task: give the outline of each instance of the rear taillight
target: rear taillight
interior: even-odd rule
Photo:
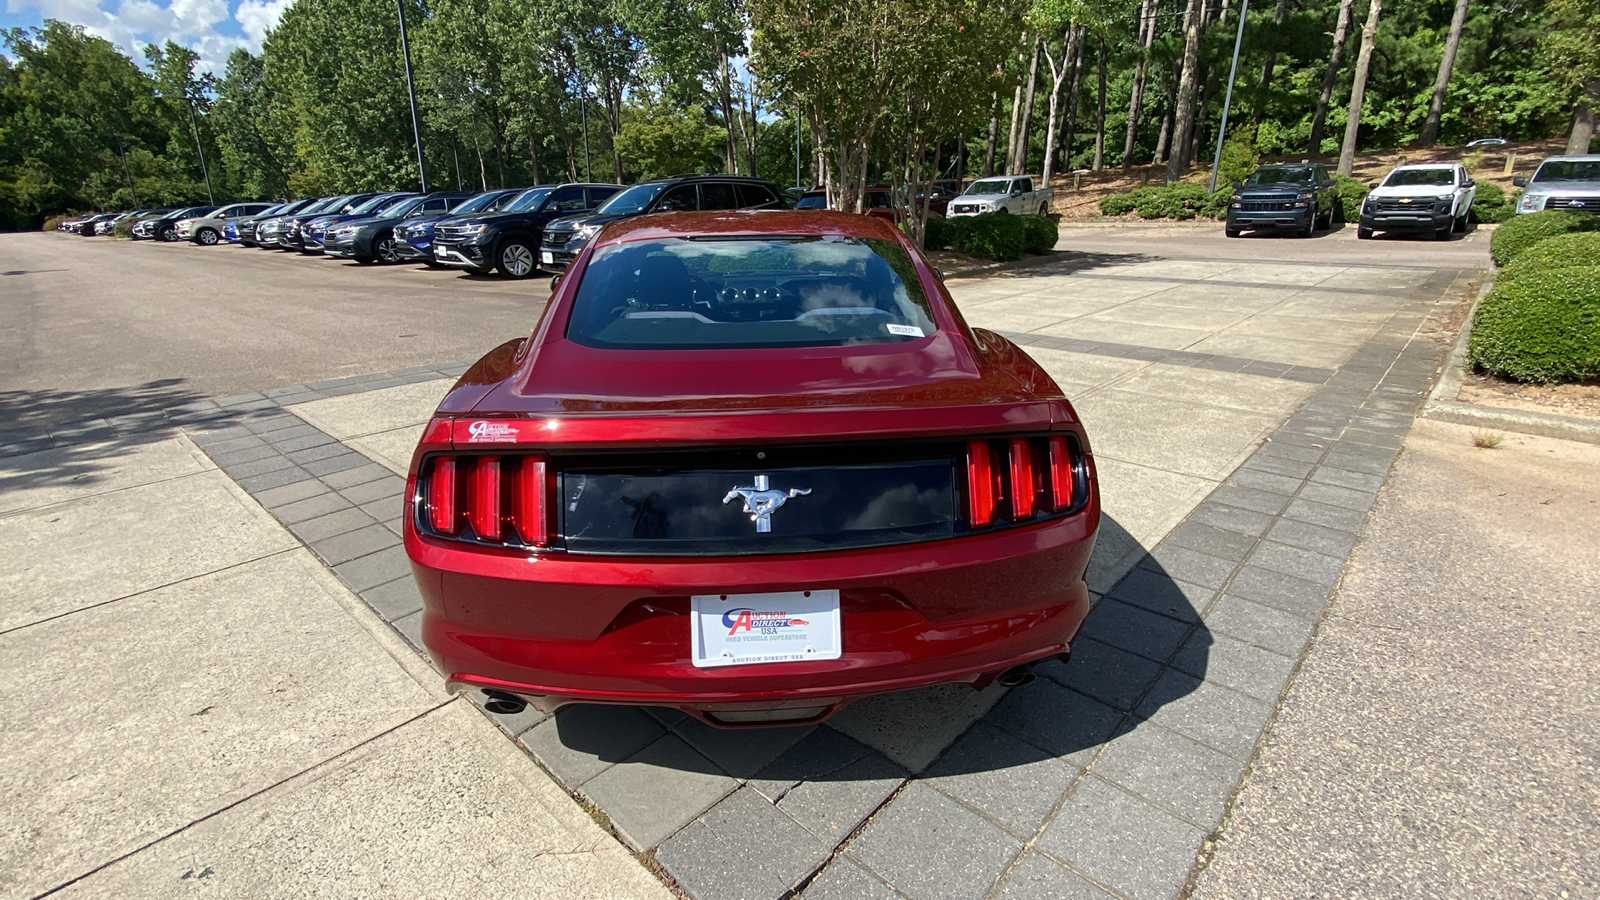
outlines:
[[[420,475],[418,521],[436,536],[511,546],[546,546],[549,536],[546,503],[547,468],[544,458],[530,455],[435,455],[425,460]]]
[[[1086,486],[1087,473],[1077,444],[1066,435],[973,440],[967,443],[967,523],[969,528],[983,528],[998,524],[1016,524],[1072,510],[1078,506]]]

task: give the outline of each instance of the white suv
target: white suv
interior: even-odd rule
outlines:
[[[223,230],[228,220],[241,217],[255,215],[265,211],[275,205],[271,203],[249,202],[224,206],[202,216],[180,220],[176,224],[176,234],[178,239],[191,241],[204,245],[216,245],[221,238]]]
[[[1465,230],[1476,189],[1475,183],[1460,163],[1409,163],[1395,168],[1379,183],[1374,183],[1362,204],[1357,238],[1371,238],[1376,231],[1397,231],[1430,232],[1437,240],[1448,240],[1453,232]]]

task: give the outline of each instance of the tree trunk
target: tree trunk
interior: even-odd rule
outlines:
[[[1082,26],[1069,26],[1071,33],[1071,56],[1072,60],[1067,99],[1068,107],[1062,142],[1062,153],[1063,171],[1071,170],[1072,151],[1077,122],[1078,99],[1081,88],[1082,58],[1086,41],[1086,28]]]
[[[1204,22],[1199,0],[1190,0],[1185,17],[1185,41],[1171,143],[1172,151],[1168,157],[1165,180],[1170,183],[1178,180],[1191,161],[1191,145],[1194,129],[1196,98],[1198,91],[1198,53]]]
[[[1098,101],[1095,145],[1092,168],[1097,173],[1103,170],[1104,157],[1107,80],[1107,61],[1108,49],[1102,36],[1100,43],[1098,62]]]
[[[1362,38],[1353,79],[1349,110],[1337,171],[1338,175],[1349,176],[1352,171],[1366,83],[1369,70],[1375,33],[1380,17],[1382,0],[1371,0],[1368,16],[1362,32]]]
[[[1276,60],[1276,53],[1268,51],[1264,62],[1262,78],[1256,92],[1256,100],[1252,117],[1255,122],[1259,123],[1264,116],[1265,96],[1270,87]],[[1278,0],[1273,17],[1274,24],[1281,26],[1285,17],[1287,0]],[[1275,28],[1275,37],[1277,32]]]
[[[1321,94],[1312,122],[1309,143],[1309,151],[1312,156],[1320,156],[1326,121],[1326,115],[1340,62],[1351,16],[1352,0],[1340,0],[1333,39],[1333,45],[1325,73]]]
[[[1040,39],[1036,37],[1034,41],[1019,133],[1019,138],[1011,164],[1011,174],[1026,174],[1029,146],[1029,135],[1034,103],[1040,53]]]
[[[725,169],[728,174],[738,174],[739,168],[731,94],[729,58],[725,53],[721,56],[717,78],[719,94],[718,98],[726,133],[724,145]]]
[[[1171,126],[1175,109],[1178,83],[1178,72],[1175,68],[1168,82],[1162,114],[1161,125],[1154,155],[1152,161],[1152,165],[1162,165],[1166,157],[1170,142]]]
[[[1062,35],[1062,56],[1059,64],[1051,54],[1048,41],[1042,47],[1051,77],[1051,87],[1048,97],[1048,109],[1044,153],[1042,163],[1041,186],[1049,187],[1055,168],[1056,139],[1061,90],[1070,63],[1068,55],[1071,42],[1067,34]],[[1068,32],[1072,31],[1072,26],[1068,25]]]
[[[983,177],[988,177],[994,174],[993,166],[997,139],[998,117],[998,93],[992,93],[992,110],[988,126],[987,139],[983,167]]]
[[[1139,55],[1135,65],[1126,129],[1122,167],[1125,171],[1130,167],[1135,144],[1148,66],[1149,49],[1154,35],[1155,8],[1157,0],[1142,0],[1140,11],[1140,27],[1138,41]]]
[[[1444,47],[1428,112],[1419,138],[1421,146],[1430,147],[1437,142],[1444,99],[1453,68],[1468,6],[1468,0],[1457,0],[1446,43]]]
[[[538,186],[541,182],[538,155],[538,142],[534,135],[529,134],[530,159],[532,184]]]
[[[1595,108],[1600,105],[1600,80],[1586,84],[1575,107],[1573,122],[1565,152],[1568,155],[1586,155],[1593,140],[1595,129]]]
[[[1015,157],[1021,108],[1023,86],[1020,81],[1015,89],[1013,103],[1011,107],[1011,121],[1003,168],[1005,174],[1012,174],[1012,161]]]

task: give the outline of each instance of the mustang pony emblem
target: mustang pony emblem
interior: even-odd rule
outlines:
[[[756,475],[752,486],[733,488],[724,498],[722,502],[727,504],[737,497],[743,497],[743,512],[748,514],[755,523],[757,533],[769,533],[771,529],[771,515],[791,498],[811,494],[811,489],[794,489],[784,490],[770,489],[768,475]]]

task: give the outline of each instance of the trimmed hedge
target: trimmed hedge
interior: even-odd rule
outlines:
[[[1545,239],[1568,233],[1600,230],[1600,216],[1555,210],[1513,216],[1496,229],[1491,239],[1491,257],[1497,266],[1505,267],[1517,256]]]
[[[1478,182],[1470,212],[1473,220],[1479,223],[1498,223],[1506,221],[1515,215],[1516,193],[1509,196],[1500,185],[1490,182]]]
[[[931,215],[925,221],[924,249],[928,251],[943,250],[955,244],[962,229],[960,225],[965,219]]]
[[[1102,215],[1119,216],[1132,212],[1144,219],[1166,219],[1189,220],[1197,217],[1220,218],[1225,217],[1228,201],[1232,191],[1231,187],[1224,187],[1209,195],[1203,185],[1189,182],[1176,182],[1166,185],[1144,187],[1102,198],[1099,204]]]
[[[1024,248],[1027,253],[1042,254],[1051,251],[1059,239],[1059,231],[1056,222],[1047,217],[1032,215],[1019,216],[1024,226]]]
[[[46,218],[40,229],[46,232],[52,232],[57,230],[60,224],[72,216],[66,215],[57,215]]]
[[[1340,201],[1341,222],[1356,223],[1360,220],[1362,202],[1369,191],[1366,185],[1355,177],[1336,175],[1336,194]]]
[[[1022,256],[1026,246],[1024,216],[996,212],[983,214],[969,218],[961,225],[957,226],[959,230],[955,244],[956,249],[977,258],[1001,261],[1015,260]]]
[[[138,220],[132,217],[116,222],[113,227],[112,234],[118,238],[132,239],[133,235],[133,229]]]
[[[1600,381],[1600,267],[1591,266],[1525,274],[1498,282],[1477,308],[1469,344],[1472,363],[1486,372],[1521,382],[1544,383]]]
[[[1591,267],[1600,267],[1600,231],[1570,233],[1544,239],[1511,260],[1498,274],[1501,279],[1523,276],[1527,274],[1568,268]]]

